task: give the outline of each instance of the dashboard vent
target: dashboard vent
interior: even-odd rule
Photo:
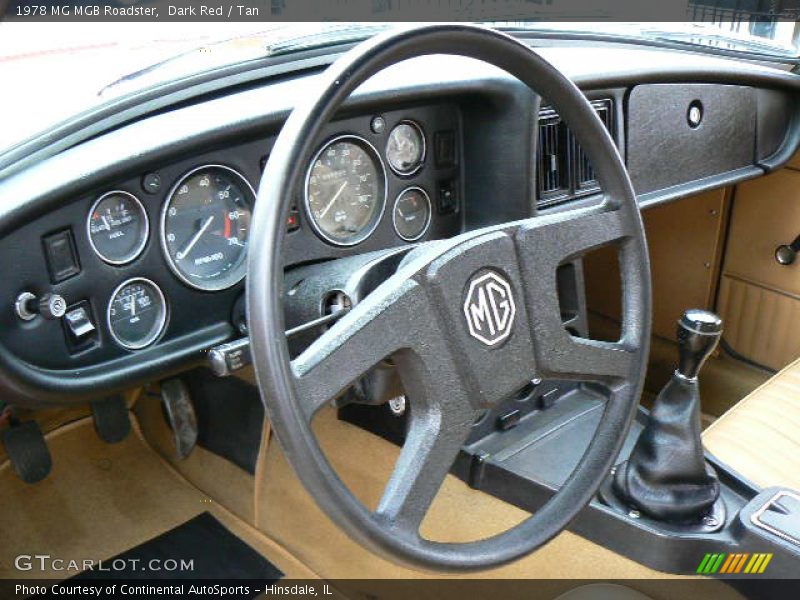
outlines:
[[[563,150],[567,148],[564,143],[565,128],[559,115],[551,109],[546,109],[540,112],[539,119],[538,172],[538,197],[551,199],[569,192],[569,179]]]
[[[537,171],[537,206],[542,207],[573,199],[599,191],[599,186],[593,169],[588,159],[572,133],[554,110],[549,107],[544,107],[539,111],[538,130]],[[613,103],[610,99],[595,100],[591,103],[603,123],[615,139]]]

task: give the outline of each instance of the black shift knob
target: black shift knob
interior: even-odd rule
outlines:
[[[705,361],[717,346],[722,333],[722,319],[714,313],[699,309],[688,309],[679,320],[677,329],[680,357],[678,373],[684,377],[691,379],[696,378]]]

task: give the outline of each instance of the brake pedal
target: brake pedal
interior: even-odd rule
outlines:
[[[117,395],[104,400],[92,402],[91,405],[95,428],[100,438],[107,443],[112,444],[121,442],[127,437],[131,430],[131,425],[128,410],[124,399],[121,395]]]
[[[39,425],[34,420],[14,425],[2,433],[2,441],[6,449],[8,456],[15,471],[22,481],[31,484],[36,483],[46,478],[52,468],[52,458]]]
[[[182,380],[176,378],[163,381],[160,386],[162,399],[170,426],[173,432],[176,452],[177,457],[182,460],[188,457],[196,445],[198,436],[197,419],[188,388]]]

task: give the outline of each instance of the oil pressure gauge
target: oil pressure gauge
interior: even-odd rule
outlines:
[[[121,346],[128,349],[141,349],[155,342],[163,333],[167,318],[167,307],[164,294],[154,282],[144,278],[134,278],[126,281],[116,288],[112,294],[107,309],[107,323],[112,337]]]

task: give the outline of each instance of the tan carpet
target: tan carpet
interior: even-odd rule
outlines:
[[[145,444],[137,429],[120,444],[107,445],[96,436],[91,419],[84,419],[60,428],[46,437],[53,457],[53,471],[47,479],[32,486],[20,481],[7,461],[0,465],[0,557],[0,578],[41,576],[39,572],[19,573],[14,567],[14,557],[23,554],[43,553],[67,559],[107,559],[178,526],[201,512],[209,511],[232,531],[291,577],[315,578],[314,573],[300,563],[284,549],[238,519],[227,510],[187,483]],[[75,573],[49,572],[42,576],[64,578]]]
[[[258,526],[324,578],[429,578],[442,576],[400,567],[371,554],[346,536],[323,514],[301,485],[288,465],[277,443],[271,443],[265,460],[264,477],[259,481]],[[564,532],[538,552],[504,567],[466,576],[471,578],[530,579],[634,579],[630,585],[657,598],[672,597],[663,595],[656,584],[648,585],[648,581],[671,577],[648,568],[570,532]],[[341,478],[366,505],[373,506],[377,501],[398,454],[397,447],[359,428],[337,420],[333,410],[323,410],[315,421],[315,430],[322,446]],[[453,476],[448,476],[423,525],[423,536],[440,541],[465,541],[481,539],[509,528],[526,517],[527,513],[484,493],[472,489]],[[739,598],[729,588],[719,585],[717,598]],[[560,583],[562,592],[575,585],[567,581]]]

